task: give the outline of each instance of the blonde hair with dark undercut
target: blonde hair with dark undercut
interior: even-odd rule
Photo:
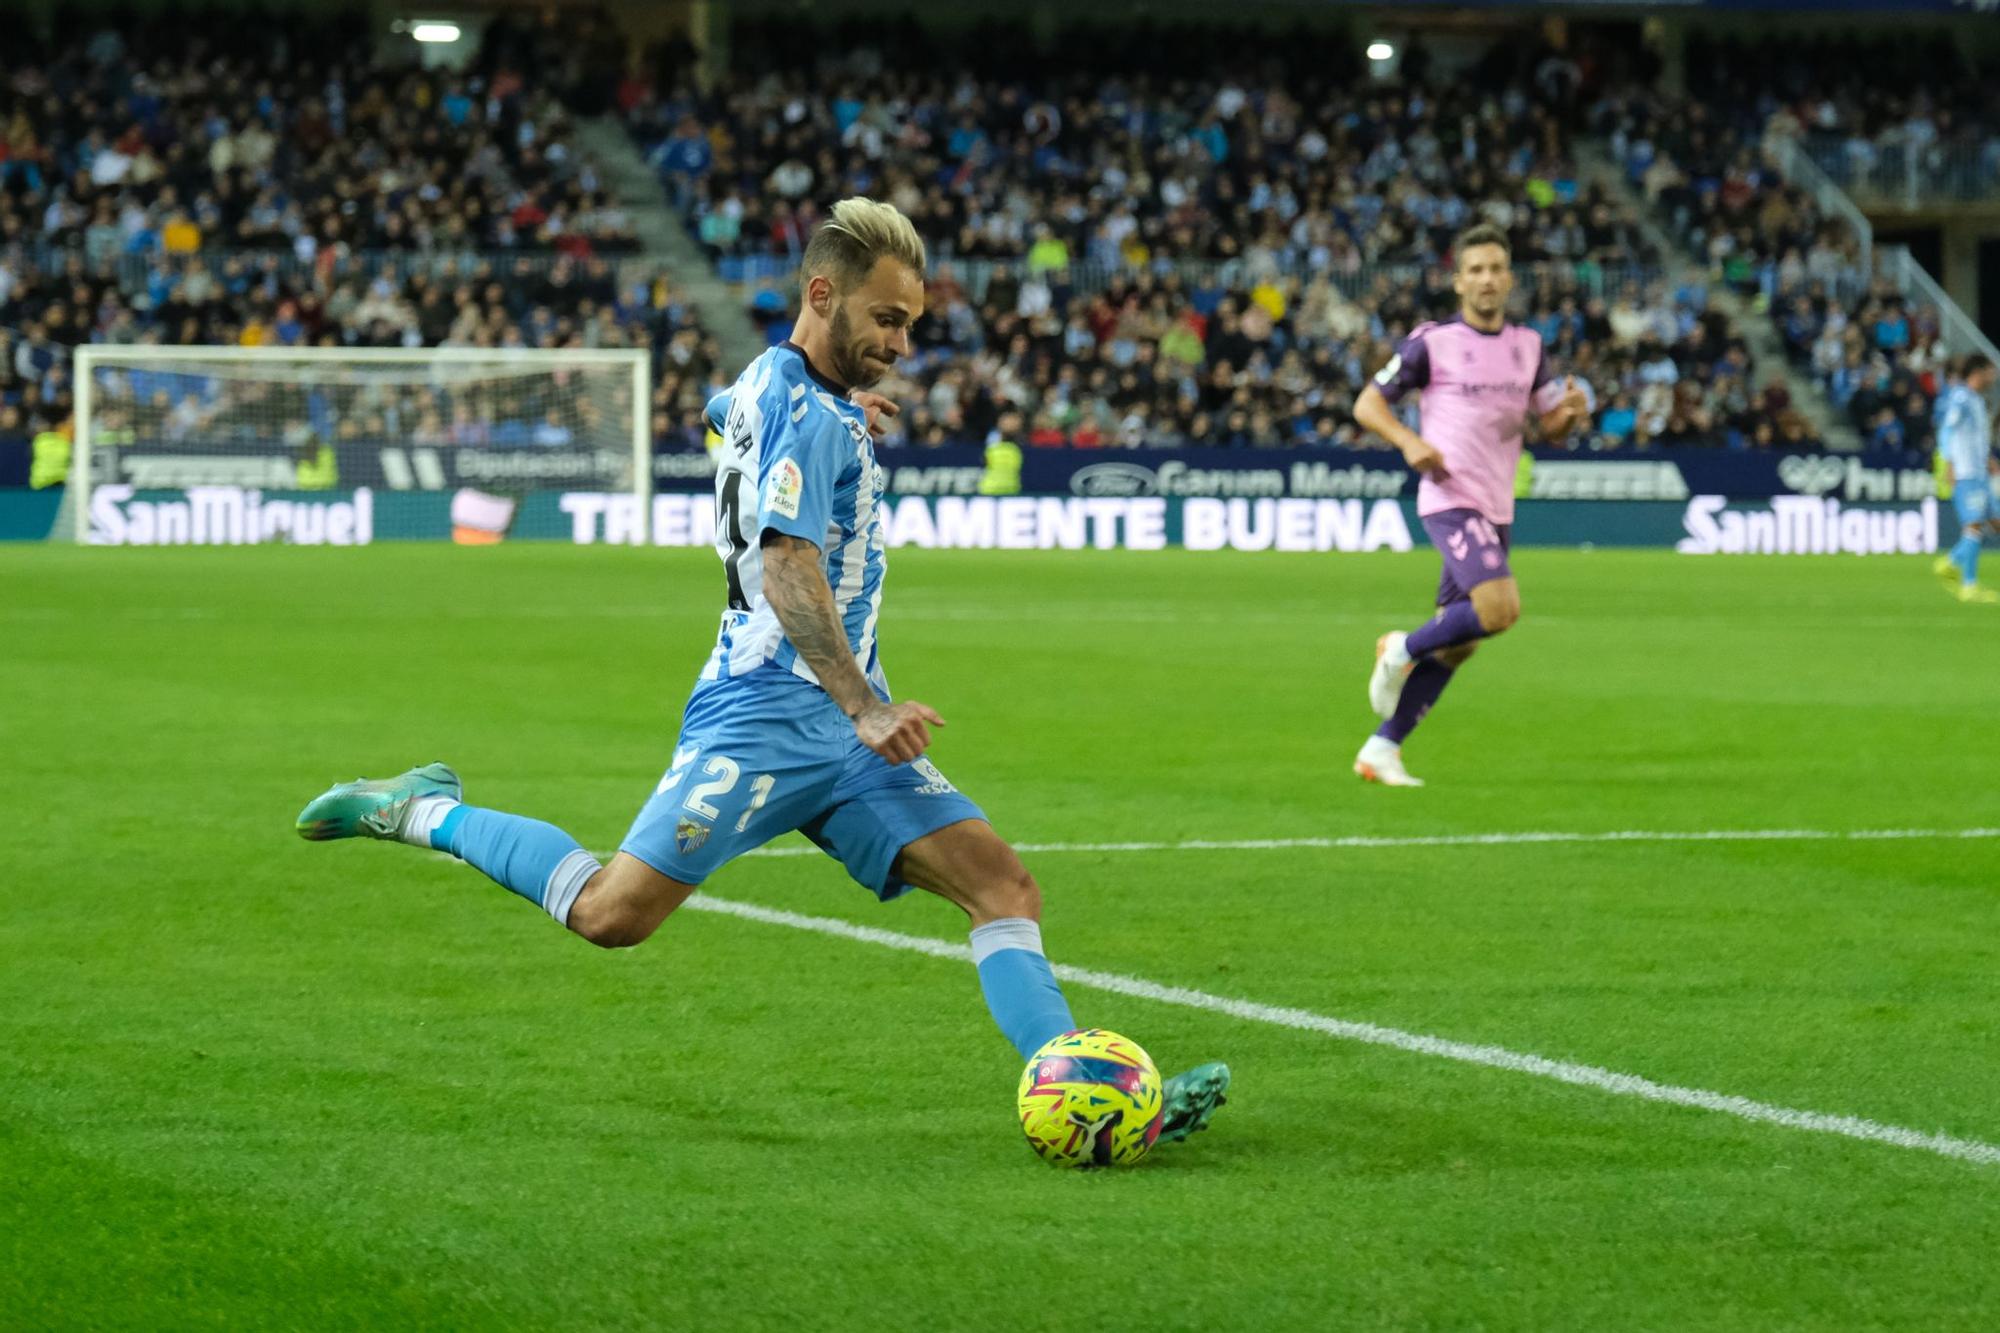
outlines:
[[[923,276],[926,264],[925,246],[911,221],[892,204],[853,196],[835,204],[806,247],[801,266],[801,282],[823,274],[830,279],[836,292],[845,292],[866,279],[881,259],[891,258]]]

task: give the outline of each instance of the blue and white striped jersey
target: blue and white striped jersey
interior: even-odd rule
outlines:
[[[705,681],[738,678],[769,663],[817,685],[817,676],[789,642],[764,595],[761,538],[767,528],[818,544],[836,607],[859,668],[880,696],[889,696],[875,641],[887,559],[880,511],[883,485],[863,411],[813,372],[800,348],[787,341],[757,357],[730,389],[710,401],[707,415],[724,439],[718,452],[716,548],[726,567],[728,600],[715,649],[701,675]]]
[[[1991,435],[1988,409],[1983,397],[1962,382],[1950,384],[1940,397],[1936,409],[1938,450],[1945,456],[1955,481],[1982,479],[1987,475]]]

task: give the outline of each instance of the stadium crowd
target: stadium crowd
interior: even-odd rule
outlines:
[[[664,276],[649,265],[559,257],[397,266],[377,258],[309,268],[275,255],[189,256],[176,263],[148,262],[128,285],[116,264],[92,265],[80,255],[68,254],[55,274],[0,259],[0,434],[27,431],[34,422],[66,420],[71,404],[70,350],[84,342],[330,347],[652,348],[658,428],[678,439],[697,438],[701,392],[720,370],[720,347]]]
[[[1861,194],[1901,195],[1912,188],[1927,198],[1990,198],[2000,193],[2000,100],[1990,63],[1982,68],[1977,52],[1938,35],[1904,36],[1873,34],[1764,39],[1756,42],[1695,40],[1687,55],[1695,92],[1755,125],[1766,146],[1789,140],[1800,144],[1837,182]]]
[[[1787,184],[1757,152],[1729,130],[1714,128],[1700,103],[1678,112],[1622,120],[1611,135],[1629,169],[1692,248],[1709,262],[1716,279],[1753,298],[1774,317],[1789,358],[1814,377],[1871,449],[1929,448],[1931,404],[1943,387],[1946,359],[1936,309],[1908,302],[1894,288],[1876,281],[1861,260],[1857,242],[1843,222],[1823,216],[1805,193]]]
[[[629,220],[571,141],[568,114],[549,88],[530,85],[524,72],[548,65],[538,44],[499,24],[475,70],[454,75],[386,65],[372,56],[366,31],[293,17],[232,41],[159,26],[129,40],[113,28],[73,35],[0,71],[0,435],[25,433],[69,416],[69,350],[84,341],[324,346],[653,347],[662,424],[685,435],[696,418],[671,416],[685,379],[707,383],[720,360],[718,347],[658,270],[621,257],[637,249]]]
[[[1371,84],[1340,37],[1161,27],[1061,41],[1056,59],[1019,60],[1018,34],[974,33],[972,58],[927,59],[915,29],[822,43],[807,24],[738,24],[736,76],[703,88],[671,61],[659,80],[584,78],[576,50],[504,23],[470,71],[446,73],[380,64],[358,29],[295,18],[218,43],[174,30],[76,32],[0,71],[0,434],[67,415],[68,349],[86,340],[366,346],[650,346],[655,354],[654,429],[664,448],[699,448],[702,405],[723,373],[719,346],[660,272],[636,259],[630,221],[574,146],[564,101],[613,97],[722,273],[750,284],[752,314],[775,339],[790,326],[784,281],[827,200],[860,191],[895,200],[934,242],[930,312],[897,387],[912,405],[896,429],[913,444],[977,442],[1000,433],[1034,446],[1369,444],[1350,416],[1354,397],[1418,320],[1450,316],[1450,238],[1476,221],[1507,229],[1520,279],[1515,315],[1541,329],[1557,368],[1588,382],[1599,411],[1577,447],[1812,447],[1812,430],[1697,284],[1670,281],[1638,218],[1577,170],[1572,134],[1603,134],[1636,186],[1715,277],[1767,308],[1789,354],[1876,447],[1925,447],[1944,368],[1936,315],[1872,281],[1847,230],[1782,181],[1761,151],[1775,136],[1936,132],[1934,141],[1964,147],[1995,123],[1991,97],[1965,78],[1899,98],[1855,78],[1861,52],[1837,47],[1807,58],[1736,47],[1688,63],[1703,82],[1679,100],[1552,50],[1507,53],[1436,79],[1420,42],[1405,49],[1398,84]]]
[[[1035,269],[1145,267],[1156,260],[1242,260],[1253,270],[1358,272],[1369,265],[1436,262],[1456,232],[1480,220],[1508,229],[1519,261],[1645,262],[1645,243],[1631,219],[1581,183],[1569,155],[1568,128],[1551,91],[1493,74],[1401,89],[1338,76],[1352,54],[1322,38],[1254,39],[1242,32],[1190,32],[1175,40],[1122,43],[1081,74],[1044,64],[1034,77],[889,73],[914,66],[874,48],[853,49],[835,65],[806,51],[791,64],[762,63],[703,92],[687,79],[636,100],[627,116],[725,272],[757,271],[729,259],[796,259],[825,199],[866,192],[897,203],[941,253],[964,258],[1019,258]],[[1234,59],[1181,76],[1171,72],[1219,43]],[[1412,69],[1425,63],[1419,49],[1404,57]]]
[[[211,249],[288,250],[309,263],[325,250],[543,250],[583,256],[636,251],[628,220],[571,141],[568,115],[553,95],[507,61],[468,75],[389,66],[375,59],[365,32],[295,20],[221,49],[189,32],[130,44],[109,27],[39,58],[11,51],[0,102],[0,247],[28,241],[79,248],[90,261],[120,254],[181,256]]]
[[[1934,402],[1945,386],[1948,361],[1937,309],[1904,295],[1869,269],[1856,236],[1842,219],[1824,214],[1806,191],[1788,184],[1772,157],[1779,143],[1855,117],[1888,116],[1891,104],[1904,114],[1902,134],[1917,115],[1949,127],[1957,143],[2000,141],[2000,123],[1989,94],[1976,94],[1949,77],[1937,81],[1935,93],[1899,99],[1876,89],[1862,96],[1854,71],[1861,51],[1841,42],[1790,48],[1724,46],[1690,53],[1690,72],[1703,71],[1686,97],[1669,98],[1645,89],[1625,87],[1595,103],[1590,117],[1630,176],[1689,247],[1709,264],[1714,279],[1752,298],[1772,318],[1789,358],[1820,385],[1869,449],[1931,449]],[[1944,71],[1957,68],[1956,56],[1890,44],[1876,53],[1888,66],[1935,59]]]
[[[915,441],[941,444],[1013,432],[1024,444],[1367,444],[1350,417],[1353,397],[1417,320],[1450,315],[1450,238],[1475,221],[1506,227],[1524,284],[1519,314],[1541,328],[1559,367],[1589,381],[1604,410],[1582,447],[1611,448],[1663,443],[1801,447],[1815,441],[1781,389],[1756,387],[1747,349],[1696,288],[1668,289],[1636,218],[1582,179],[1569,151],[1581,71],[1552,54],[1428,81],[1421,46],[1407,50],[1399,88],[1340,75],[1349,54],[1297,33],[1247,50],[1243,34],[1105,49],[1080,38],[1067,46],[1093,54],[1088,69],[1048,66],[1032,79],[971,69],[952,79],[889,72],[934,66],[863,45],[792,50],[770,32],[756,73],[702,91],[686,78],[624,96],[628,119],[725,276],[752,278],[789,269],[815,221],[814,201],[865,191],[893,199],[933,240],[940,264],[908,377],[922,404],[900,425]],[[752,304],[775,338],[788,327],[786,296],[766,284]],[[1234,61],[1180,67],[1168,51],[1230,50]]]
[[[1024,445],[1101,447],[1189,444],[1262,447],[1319,444],[1380,446],[1352,423],[1353,399],[1408,331],[1422,320],[1449,317],[1455,303],[1448,266],[1381,274],[1355,289],[1322,274],[1303,282],[1278,276],[1234,286],[1208,277],[1185,282],[1177,273],[1119,275],[1095,293],[1070,290],[1058,274],[1021,276],[1006,264],[968,266],[982,281],[969,286],[947,261],[938,265],[928,296],[932,315],[918,326],[915,354],[900,367],[895,392],[915,404],[895,429],[914,444],[945,444],[1003,434]],[[1810,442],[1805,424],[1781,397],[1754,388],[1747,351],[1705,301],[1706,289],[1635,276],[1616,284],[1612,299],[1591,295],[1569,270],[1542,266],[1521,275],[1516,316],[1540,330],[1554,368],[1590,383],[1600,409],[1591,432],[1572,443],[1598,449],[1674,444],[1803,445]],[[777,316],[766,329],[773,340],[789,331],[789,320]]]

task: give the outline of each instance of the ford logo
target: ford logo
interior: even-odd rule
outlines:
[[[1106,462],[1080,468],[1070,476],[1070,487],[1075,495],[1090,497],[1129,497],[1156,494],[1157,482],[1155,471],[1142,465],[1120,462]]]

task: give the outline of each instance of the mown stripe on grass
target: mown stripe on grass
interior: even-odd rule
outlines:
[[[1323,1015],[1301,1009],[1267,1005],[1117,974],[1058,964],[1054,969],[1061,980],[1075,985],[1398,1050],[1552,1080],[1617,1095],[1711,1111],[1800,1131],[1830,1134],[1986,1165],[2000,1165],[2000,1146],[1848,1116],[1781,1106],[1723,1093],[1660,1083],[1640,1076],[1488,1045],[1469,1043]],[[961,962],[972,961],[968,946],[795,913],[698,893],[687,900],[686,907]]]

